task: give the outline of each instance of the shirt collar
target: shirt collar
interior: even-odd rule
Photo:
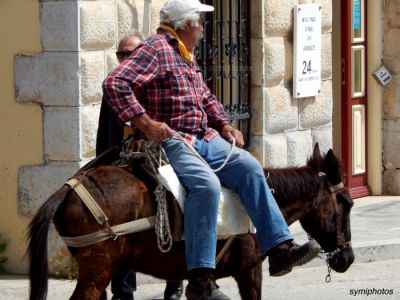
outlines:
[[[178,45],[179,50],[181,55],[185,60],[188,64],[192,64],[194,61],[194,54],[188,51],[186,47],[179,37],[175,30],[169,26],[167,25],[162,24],[157,30],[158,33],[162,33],[166,35],[168,41],[176,40]]]

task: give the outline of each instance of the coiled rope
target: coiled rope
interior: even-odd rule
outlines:
[[[155,220],[155,231],[157,238],[157,244],[160,251],[164,253],[168,252],[172,247],[173,241],[169,222],[166,198],[166,189],[158,178],[158,167],[161,167],[164,162],[164,164],[169,163],[169,161],[164,150],[160,144],[149,141],[139,142],[138,151],[130,151],[129,144],[133,139],[123,144],[123,148],[120,155],[120,159],[119,163],[123,163],[126,164],[131,158],[145,157],[147,158],[150,166],[151,166],[154,177],[158,179],[157,185],[154,191],[155,199],[157,203],[157,210]],[[172,139],[176,139],[182,141],[191,151],[197,158],[204,162],[205,165],[209,167],[208,163],[204,159],[194,148],[191,144],[187,142],[184,138],[174,131]],[[214,172],[217,172],[223,169],[228,162],[234,150],[236,140],[233,138],[232,146],[224,162],[216,169],[210,169]],[[154,147],[158,149],[158,151],[154,151]],[[139,151],[141,147],[144,152]]]

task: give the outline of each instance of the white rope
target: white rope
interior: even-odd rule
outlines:
[[[157,187],[154,191],[155,196],[157,204],[157,209],[155,221],[155,232],[157,236],[157,244],[160,251],[164,253],[168,252],[172,247],[172,237],[170,228],[169,224],[168,211],[166,199],[166,188],[158,181]],[[144,148],[154,173],[158,175],[158,170],[155,168],[161,166],[163,159],[162,160],[163,153],[161,145],[158,145],[159,148],[158,159],[153,151],[153,142],[146,142]]]
[[[172,237],[170,228],[169,223],[168,213],[166,199],[166,190],[164,186],[159,182],[154,192],[156,197],[157,205],[157,209],[155,221],[155,230],[157,237],[157,242],[159,250],[164,253],[168,252],[172,247]]]
[[[176,132],[174,130],[173,134],[173,138],[182,141],[193,153],[193,154],[206,164],[208,167],[209,165],[205,159],[194,149],[194,147],[181,136]],[[216,173],[217,172],[223,169],[230,159],[232,154],[233,153],[236,142],[235,138],[233,138],[231,148],[225,160],[217,169],[213,169],[210,167],[212,171]]]

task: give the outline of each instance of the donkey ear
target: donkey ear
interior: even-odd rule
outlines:
[[[318,143],[316,143],[314,147],[313,154],[311,158],[309,160],[307,164],[309,166],[315,171],[320,171],[323,162],[323,158],[322,158]]]
[[[319,146],[319,143],[317,142],[314,147],[313,154],[313,158],[319,160],[323,159],[322,158]]]
[[[338,159],[333,152],[330,148],[325,157],[325,159],[326,165],[331,167],[335,167],[335,168],[339,167],[339,161]]]

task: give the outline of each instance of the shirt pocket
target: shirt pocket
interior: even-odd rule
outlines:
[[[191,87],[191,83],[192,79],[189,72],[187,68],[183,67],[173,67],[175,68],[170,68],[166,69],[167,76],[171,87],[171,91],[173,96],[188,96],[192,95],[193,92]]]

